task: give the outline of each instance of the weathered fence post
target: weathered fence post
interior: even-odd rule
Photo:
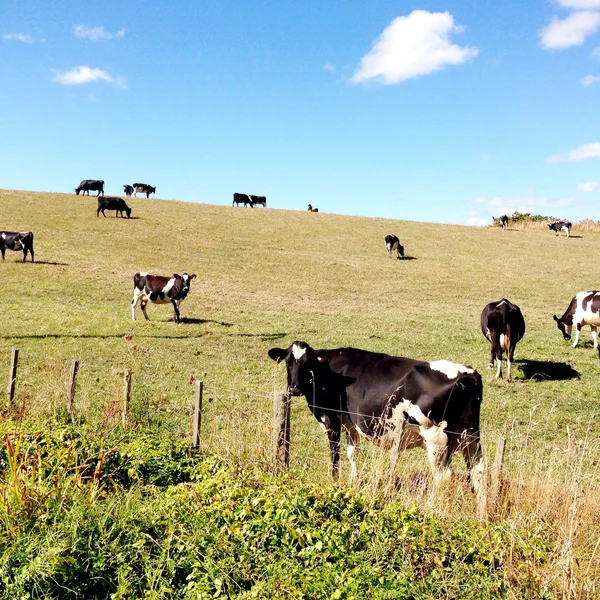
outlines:
[[[201,438],[202,403],[203,399],[203,381],[196,381],[196,386],[195,403],[192,427],[192,436],[191,449],[195,450],[199,449]]]
[[[290,448],[290,427],[291,397],[287,392],[278,391],[274,392],[273,407],[273,471],[277,473],[287,468],[289,464]]]
[[[497,442],[495,459],[492,467],[489,496],[489,509],[492,516],[496,513],[499,496],[501,488],[501,479],[503,464],[506,440],[504,437],[499,437]]]
[[[8,382],[7,395],[7,401],[6,403],[8,409],[12,403],[14,398],[16,383],[17,370],[19,350],[16,348],[12,348],[11,359]]]
[[[123,395],[122,418],[122,425],[125,429],[127,418],[127,412],[130,398],[131,388],[131,373],[130,369],[125,369],[124,374],[124,386]]]
[[[67,411],[72,421],[74,417],[73,405],[75,394],[76,384],[76,380],[79,364],[79,360],[73,359],[71,362],[70,376],[67,394]]]

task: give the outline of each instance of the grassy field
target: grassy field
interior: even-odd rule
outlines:
[[[599,288],[594,258],[599,255],[600,233],[579,232],[566,239],[544,230],[479,228],[258,208],[254,209],[131,198],[132,219],[96,217],[95,197],[0,190],[0,229],[34,231],[36,262],[22,264],[22,253],[9,252],[0,267],[2,286],[0,302],[0,369],[8,373],[11,347],[20,348],[17,401],[25,418],[49,420],[62,414],[70,358],[81,359],[76,405],[81,420],[107,422],[121,394],[124,368],[133,370],[133,410],[139,421],[184,436],[188,435],[195,378],[205,381],[204,442],[222,454],[268,464],[272,393],[285,385],[285,369],[268,360],[267,349],[303,339],[314,347],[352,346],[427,360],[446,359],[471,365],[483,375],[482,431],[486,455],[492,460],[498,435],[507,435],[505,511],[508,519],[518,504],[531,506],[522,521],[552,521],[575,550],[565,554],[567,572],[581,558],[580,590],[596,590],[599,524],[600,452],[597,420],[599,361],[587,327],[576,350],[563,340],[551,316],[562,314],[577,291]],[[506,297],[521,307],[528,330],[517,348],[512,384],[496,380],[487,368],[490,348],[479,329],[479,313],[488,302]],[[148,306],[150,321],[131,321],[132,278],[136,271],[198,274],[181,309],[184,324],[174,324],[170,306]],[[326,483],[327,455],[323,434],[300,398],[293,405],[292,467],[295,474],[313,482]],[[404,260],[388,259],[382,239],[388,232],[399,236],[407,254]],[[467,492],[460,502],[433,503],[433,512],[475,511]],[[363,485],[368,489],[378,450],[364,448]],[[414,472],[427,471],[424,452],[409,452],[405,461]]]

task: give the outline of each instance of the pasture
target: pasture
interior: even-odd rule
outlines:
[[[96,197],[0,190],[0,229],[34,232],[36,263],[22,263],[22,253],[8,251],[1,269],[0,326],[0,372],[8,372],[11,347],[21,349],[16,399],[24,419],[43,423],[62,416],[69,358],[81,359],[77,401],[86,421],[105,422],[109,403],[121,394],[123,369],[133,370],[133,404],[146,425],[182,438],[188,435],[194,378],[204,380],[206,444],[221,456],[268,465],[272,391],[285,387],[285,368],[268,359],[267,349],[301,339],[316,347],[352,346],[425,360],[445,359],[473,366],[483,377],[482,436],[485,456],[492,462],[497,436],[508,437],[504,471],[510,483],[504,508],[507,527],[548,521],[572,547],[564,568],[574,570],[573,555],[581,562],[577,594],[597,589],[599,514],[600,437],[597,423],[600,362],[586,326],[576,350],[563,340],[551,316],[561,316],[576,292],[600,287],[594,259],[600,251],[600,233],[575,231],[569,240],[542,229],[502,230],[326,214],[326,198],[315,200],[322,212],[247,209],[130,197],[132,219],[96,216]],[[486,303],[506,297],[521,307],[527,330],[516,350],[512,384],[494,378],[495,370],[488,370],[490,345],[480,332],[479,317]],[[328,485],[326,440],[302,398],[295,398],[292,416],[292,474],[312,483]],[[187,299],[181,303],[182,326],[171,322],[172,306],[148,305],[148,323],[140,312],[132,323],[130,306],[135,271],[197,274]],[[453,517],[475,513],[473,497],[464,489],[457,499],[428,503],[430,513]],[[370,479],[382,454],[363,443],[362,489],[376,495],[381,487]],[[400,460],[399,472],[426,473],[426,454],[415,449]],[[387,233],[397,234],[405,249],[405,260],[388,259],[383,240]],[[426,483],[413,492],[429,498]],[[348,462],[342,459],[342,477],[347,475]],[[519,522],[520,504],[529,506]],[[412,500],[406,487],[404,500],[409,507]]]

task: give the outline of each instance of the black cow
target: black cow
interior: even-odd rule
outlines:
[[[313,208],[314,207],[310,204],[308,204],[308,211],[311,212],[319,212],[319,209],[315,207]]]
[[[2,259],[5,260],[5,253],[6,249],[17,251],[22,250],[24,254],[23,258],[23,262],[26,262],[27,253],[30,252],[31,256],[31,261],[34,262],[33,235],[32,231],[26,232],[18,232],[0,231],[0,251],[2,255]]]
[[[264,207],[268,206],[267,205],[267,199],[265,196],[251,195],[250,194],[251,204],[251,208],[255,205],[261,205]]]
[[[138,303],[141,299],[141,308],[146,320],[149,320],[146,310],[146,305],[149,301],[158,304],[172,302],[174,309],[174,319],[179,325],[181,322],[179,308],[180,302],[185,299],[190,289],[191,281],[197,276],[194,274],[183,273],[183,275],[175,274],[171,277],[141,273],[137,272],[134,276],[134,295],[131,303],[132,311],[132,318],[135,322],[135,310]]]
[[[574,341],[572,345],[574,349],[578,343],[581,329],[585,325],[590,325],[595,349],[598,349],[598,342],[597,327],[600,326],[600,291],[581,291],[574,296],[563,316],[559,319],[555,314],[553,317],[565,340],[570,340],[573,325],[575,325],[576,332]]]
[[[507,381],[511,382],[511,368],[516,344],[523,338],[525,331],[525,323],[522,313],[518,306],[503,298],[502,300],[489,303],[483,310],[481,316],[481,329],[483,334],[491,343],[491,356],[489,368],[493,368],[495,360],[497,366],[496,379],[502,376],[502,352],[507,351],[507,366],[508,374]]]
[[[340,348],[329,350],[314,350],[306,342],[296,341],[288,349],[272,348],[268,353],[272,360],[286,362],[288,392],[294,396],[305,395],[311,411],[326,433],[329,441],[333,474],[338,472],[342,428],[346,433],[348,448],[347,453],[351,463],[351,481],[357,476],[357,450],[358,434],[392,449],[392,467],[396,464],[398,450],[418,446],[426,448],[436,481],[448,474],[451,457],[458,449],[462,451],[476,490],[481,482],[483,467],[479,428],[482,385],[480,374],[469,367],[447,361],[425,362],[352,348]]]
[[[245,206],[250,205],[251,208],[252,206],[252,201],[249,195],[248,194],[238,193],[234,193],[233,195],[233,199],[232,206],[237,205],[238,207],[241,203]]]
[[[547,224],[550,230],[556,232],[556,235],[560,235],[561,231],[565,232],[567,238],[570,236],[570,231],[573,223],[561,221],[556,222]]]
[[[390,259],[392,256],[392,254],[395,250],[397,253],[397,258],[399,259],[404,256],[404,248],[401,244],[397,236],[393,235],[386,235],[384,241],[388,256]]]
[[[133,191],[134,197],[137,197],[137,193],[146,193],[147,199],[151,193],[156,193],[156,187],[153,187],[147,184],[141,183],[134,183],[132,187],[133,187]]]
[[[105,210],[115,210],[115,218],[119,212],[122,219],[124,211],[130,219],[131,215],[131,209],[122,198],[116,197],[98,197],[98,203],[97,216],[99,216],[100,212],[106,217]]]
[[[88,196],[91,189],[93,191],[98,191],[98,196],[104,195],[104,180],[83,180],[75,190],[75,191],[78,196],[81,191],[85,195],[86,191]]]
[[[509,220],[507,215],[503,215],[500,217],[500,221],[502,228],[503,229],[507,229],[508,227]]]
[[[126,184],[122,187],[124,188],[124,192],[128,197],[132,195],[134,191],[134,187],[128,184]]]

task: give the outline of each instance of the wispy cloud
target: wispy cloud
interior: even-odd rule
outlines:
[[[53,81],[59,83],[66,85],[76,85],[99,81],[103,81],[111,84],[117,87],[125,87],[126,82],[124,78],[120,76],[115,77],[103,70],[86,66],[78,66],[71,70],[59,72],[54,75]]]
[[[30,44],[34,42],[34,38],[31,35],[23,33],[12,33],[8,34],[1,35],[3,40],[14,40]]]
[[[473,199],[472,203],[478,205],[483,205],[490,208],[501,209],[497,212],[507,213],[520,212],[530,212],[535,209],[544,208],[562,208],[576,205],[578,202],[575,197],[562,198],[535,197],[531,196],[503,197],[498,196],[492,197],[479,196]]]
[[[600,182],[587,182],[585,183],[579,184],[577,189],[580,191],[585,192],[593,192],[599,190],[600,190]]]
[[[579,10],[600,9],[600,0],[555,0],[560,7]]]
[[[545,162],[550,164],[554,164],[562,162],[575,162],[592,158],[600,158],[600,143],[588,143],[563,153],[556,154],[548,157]]]
[[[350,81],[356,84],[371,80],[375,80],[386,84],[394,84],[441,69],[447,65],[458,65],[478,55],[478,49],[473,47],[463,47],[450,43],[449,36],[454,33],[461,33],[465,28],[455,24],[452,16],[448,12],[434,13],[422,10],[415,10],[407,16],[394,19],[385,29],[373,45],[369,53],[362,57],[360,64]]]
[[[591,53],[591,56],[596,59],[599,60],[600,60],[600,46],[599,46],[595,48],[594,49]]]
[[[585,86],[589,86],[595,83],[600,83],[600,76],[589,75],[580,79],[580,83]]]
[[[582,45],[587,37],[595,33],[600,26],[600,13],[591,11],[578,11],[572,13],[564,19],[554,18],[551,23],[539,32],[540,44],[543,49],[550,50],[562,50],[574,46],[578,46]]]
[[[472,226],[486,226],[491,224],[489,218],[477,217],[469,217],[467,220],[466,224]]]
[[[327,71],[332,73],[336,71],[336,66],[333,64],[328,62],[323,66],[323,70]]]
[[[485,153],[480,156],[480,161],[485,162],[491,161],[492,157],[491,153]]]
[[[121,28],[114,34],[107,31],[101,26],[97,27],[93,27],[85,25],[76,25],[74,28],[74,35],[80,39],[88,39],[94,41],[103,41],[125,37],[125,29]]]

